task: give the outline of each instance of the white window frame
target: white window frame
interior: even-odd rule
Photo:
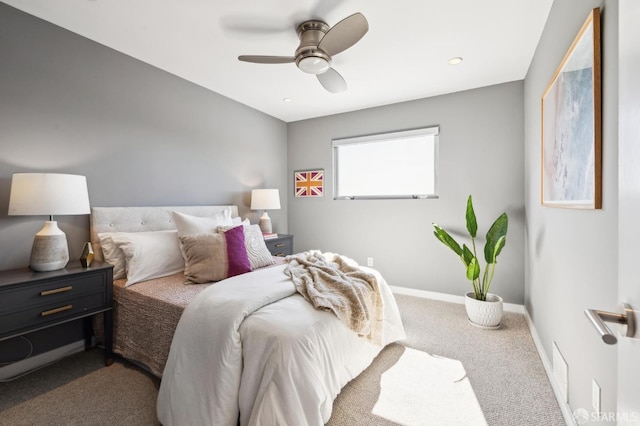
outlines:
[[[417,199],[438,198],[438,147],[439,125],[430,127],[394,132],[355,137],[338,139],[332,140],[333,162],[334,200],[343,199],[349,200],[364,199]],[[424,167],[432,167],[433,177],[433,187],[431,191],[427,190],[422,193],[415,193],[407,194],[398,192],[394,194],[384,194],[380,193],[364,195],[342,193],[340,186],[340,169],[345,165],[340,163],[340,151],[341,147],[352,147],[356,144],[364,145],[382,142],[392,142],[398,140],[403,140],[419,138],[425,136],[433,139],[433,164],[425,164]],[[355,170],[367,167],[365,164],[352,164]]]

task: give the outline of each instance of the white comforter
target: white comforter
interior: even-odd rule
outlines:
[[[381,346],[374,345],[347,328],[331,313],[315,309],[297,293],[291,280],[283,273],[284,265],[261,269],[216,283],[198,295],[186,308],[178,324],[162,379],[157,406],[158,419],[165,425],[195,425],[236,426],[240,415],[241,425],[320,425],[326,423],[331,415],[333,401],[343,386],[367,367],[385,345],[405,337],[397,306],[385,281],[375,270],[366,269],[377,276],[383,297],[385,318]]]

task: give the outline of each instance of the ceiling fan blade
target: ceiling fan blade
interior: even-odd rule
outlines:
[[[241,61],[254,63],[267,64],[274,64],[291,63],[295,62],[295,57],[275,56],[271,56],[249,55],[242,55],[237,58]]]
[[[327,71],[321,74],[316,74],[319,81],[324,88],[331,93],[339,93],[347,90],[347,85],[344,79],[339,73],[332,68],[329,68]]]
[[[336,55],[352,46],[360,40],[368,32],[368,22],[362,13],[356,13],[342,20],[332,27],[324,36],[318,45],[318,48],[324,51],[330,56]]]

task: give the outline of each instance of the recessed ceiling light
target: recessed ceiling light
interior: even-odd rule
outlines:
[[[288,103],[293,102],[293,99],[291,98],[286,97],[282,99],[282,101]]]
[[[460,64],[463,60],[463,58],[461,57],[454,57],[450,59],[449,58],[448,63],[451,65],[456,65]]]

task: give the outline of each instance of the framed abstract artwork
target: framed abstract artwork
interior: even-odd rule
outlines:
[[[302,170],[294,172],[294,191],[295,197],[324,197],[324,169],[315,169],[313,170]]]
[[[602,205],[602,148],[601,73],[600,28],[600,12],[597,7],[591,12],[553,76],[542,97],[541,186],[541,201],[543,206],[586,209],[600,209]]]

